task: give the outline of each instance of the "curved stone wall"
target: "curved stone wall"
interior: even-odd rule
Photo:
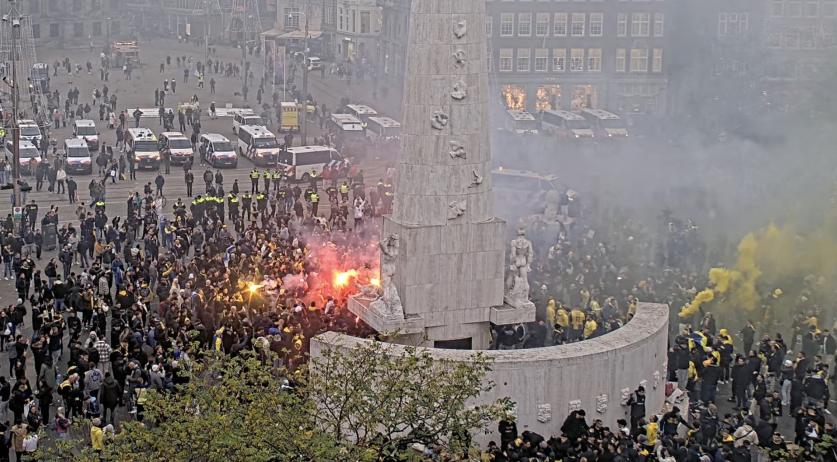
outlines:
[[[530,430],[545,436],[559,433],[564,419],[571,410],[578,408],[585,409],[589,425],[596,419],[601,419],[605,425],[615,428],[617,419],[628,418],[628,408],[621,405],[622,401],[641,384],[645,386],[647,398],[646,408],[649,414],[658,412],[663,407],[666,371],[669,310],[665,304],[640,303],[633,319],[620,329],[597,338],[566,345],[524,350],[484,351],[494,362],[492,371],[487,378],[496,384],[495,389],[479,398],[490,401],[507,396],[517,403],[518,431]],[[315,359],[323,349],[334,348],[349,349],[353,346],[369,340],[328,332],[312,339],[311,354]],[[440,359],[456,361],[469,361],[470,351],[437,349],[428,348],[432,355]],[[475,435],[481,442],[496,438],[496,426],[490,435]],[[402,352],[403,346],[392,343],[392,352]]]

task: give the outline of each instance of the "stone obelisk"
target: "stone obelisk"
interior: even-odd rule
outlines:
[[[370,303],[359,296],[350,300],[350,309],[379,331],[399,331],[404,342],[429,346],[486,348],[489,341],[489,321],[501,324],[534,320],[534,308],[530,302],[504,305],[504,222],[492,216],[489,132],[487,99],[490,95],[486,62],[485,0],[412,0],[411,8],[403,112],[402,146],[395,185],[395,201],[392,216],[385,217],[382,235],[382,278],[384,287],[382,300]]]

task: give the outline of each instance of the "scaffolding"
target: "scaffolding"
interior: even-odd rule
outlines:
[[[248,47],[255,47],[259,45],[260,41],[260,36],[263,31],[261,21],[258,0],[233,0],[227,32],[229,40],[233,43],[237,44],[243,48]]]
[[[45,76],[36,73],[34,65],[38,63],[30,16],[20,16],[14,5],[0,23],[0,65],[5,79],[9,73],[13,58],[17,63],[20,84],[18,93],[21,103],[18,109],[18,116],[36,121],[46,136],[50,124],[50,115],[48,106],[49,90],[49,71],[47,66]],[[7,84],[2,92],[10,93],[10,88]],[[19,29],[19,36],[13,38],[12,34]],[[19,20],[19,28],[14,26]]]

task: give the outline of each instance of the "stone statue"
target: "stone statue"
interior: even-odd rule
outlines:
[[[560,193],[555,190],[550,190],[546,195],[546,204],[543,215],[544,215],[544,219],[548,222],[553,222],[558,221],[560,213]]]
[[[511,241],[510,256],[511,263],[510,268],[511,272],[509,278],[508,290],[506,298],[513,305],[523,302],[528,302],[529,294],[529,289],[528,274],[531,270],[531,265],[534,255],[532,244],[525,236],[525,229],[521,226],[517,231],[518,237]]]
[[[399,234],[391,234],[379,244],[381,255],[381,282],[382,294],[381,298],[373,302],[369,307],[379,311],[383,316],[404,318],[403,307],[395,285],[392,279],[395,273],[396,267],[396,261],[399,251]]]

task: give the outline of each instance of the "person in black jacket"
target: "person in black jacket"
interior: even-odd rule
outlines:
[[[518,437],[518,432],[516,424],[513,416],[509,415],[498,423],[498,432],[500,433],[501,441],[501,448],[505,448]]]
[[[646,412],[646,400],[645,389],[643,386],[639,386],[636,390],[630,397],[625,405],[630,406],[630,420],[631,434],[635,434],[638,430],[640,420],[645,418]]]

